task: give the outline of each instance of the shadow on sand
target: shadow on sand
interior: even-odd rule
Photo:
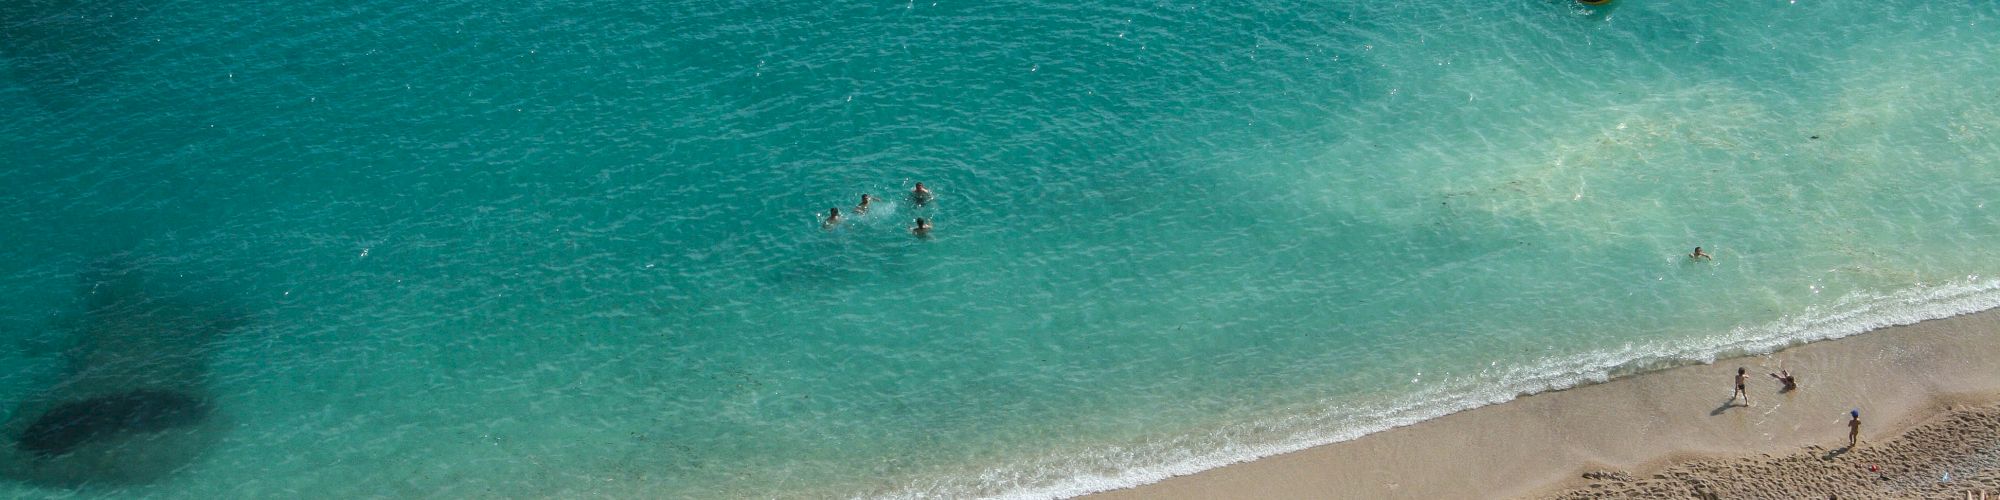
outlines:
[[[1726,400],[1718,407],[1711,411],[1710,416],[1718,416],[1723,414],[1732,408],[1740,406],[1746,407],[1750,406],[1746,403],[1741,405],[1737,404],[1738,399],[1733,396],[1730,399]]]

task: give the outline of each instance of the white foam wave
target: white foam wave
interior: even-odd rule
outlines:
[[[1923,284],[1890,293],[1854,293],[1826,306],[1814,307],[1767,324],[1734,328],[1729,332],[1695,339],[1644,345],[1627,345],[1616,349],[1547,360],[1539,365],[1512,367],[1496,378],[1470,384],[1433,387],[1382,407],[1356,412],[1351,406],[1328,404],[1319,412],[1237,424],[1211,433],[1122,446],[1109,446],[1084,452],[995,467],[970,476],[929,478],[908,484],[900,491],[882,497],[896,499],[977,497],[1011,499],[1062,498],[1156,482],[1167,478],[1342,441],[1532,394],[1606,381],[1611,378],[1737,356],[1761,354],[1809,342],[1840,338],[1890,326],[1905,325],[2000,307],[2000,279],[1970,276],[1944,284]]]

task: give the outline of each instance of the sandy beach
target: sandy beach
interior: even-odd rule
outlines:
[[[1987,311],[1796,346],[1773,353],[1669,369],[1566,390],[1537,394],[1347,441],[1200,472],[1134,488],[1091,495],[1101,499],[1218,498],[1589,498],[1601,497],[1844,498],[1963,498],[1968,491],[2000,492],[2000,336],[2000,311]],[[1750,370],[1749,404],[1731,403],[1733,375],[1739,366]],[[1863,423],[1857,448],[1846,450],[1848,412],[1859,409]],[[1785,392],[1767,373],[1785,369],[1798,376],[1798,390]]]

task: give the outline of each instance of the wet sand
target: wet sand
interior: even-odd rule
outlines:
[[[1347,441],[1218,468],[1142,486],[1091,495],[1103,499],[1218,498],[1436,498],[1696,496],[1795,498],[1828,490],[1846,498],[1965,496],[1952,487],[1994,489],[2000,442],[1992,423],[2000,405],[2000,309],[1884,329],[1846,338],[1811,343],[1768,354],[1669,369],[1566,390],[1533,395]],[[1750,405],[1729,404],[1736,367],[1750,370]],[[1847,414],[1851,408],[1862,412],[1861,445],[1853,451],[1833,453],[1847,445]],[[1947,481],[1935,491],[1914,488],[1926,474],[1955,471],[1957,487]],[[1798,376],[1799,389],[1787,392],[1766,374],[1784,368]]]

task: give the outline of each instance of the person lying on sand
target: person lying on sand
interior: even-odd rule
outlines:
[[[1768,374],[1773,378],[1779,380],[1783,385],[1783,390],[1788,391],[1797,389],[1795,377],[1786,370],[1781,370],[1781,372]]]

